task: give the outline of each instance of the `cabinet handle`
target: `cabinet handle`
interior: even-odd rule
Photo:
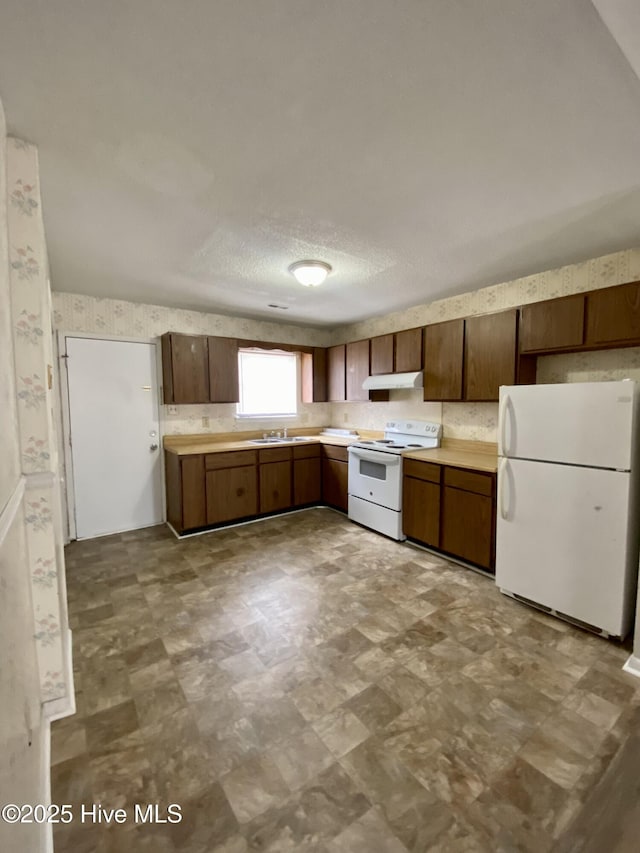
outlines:
[[[237,497],[241,497],[244,495],[245,491],[245,489],[241,487],[237,489],[236,493]]]

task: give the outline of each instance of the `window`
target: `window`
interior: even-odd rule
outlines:
[[[239,379],[240,401],[237,407],[237,416],[242,417],[277,416],[295,415],[297,410],[297,354],[278,351],[252,350],[240,350],[238,355],[239,363]]]

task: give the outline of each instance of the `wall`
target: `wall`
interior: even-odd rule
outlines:
[[[196,334],[205,334],[313,346],[328,346],[331,339],[331,331],[164,307],[88,296],[53,292],[54,327],[65,332],[78,332],[109,336],[154,339],[168,331]],[[236,404],[178,406],[176,415],[169,414],[168,407],[162,405],[163,432],[170,434],[218,432],[230,432],[246,429],[274,428],[274,421],[253,421],[249,424],[235,419]],[[287,427],[328,425],[331,416],[329,404],[300,404],[298,417],[287,420]],[[209,417],[209,427],[203,426],[202,417]]]
[[[19,139],[8,138],[7,143],[8,222],[12,328],[16,377],[21,470],[25,478],[27,537],[35,627],[42,697],[45,703],[57,702],[55,713],[73,708],[71,645],[66,606],[66,592],[59,506],[60,498],[57,445],[53,416],[54,403],[51,304],[47,256],[39,183],[39,167],[36,147]]]
[[[405,311],[374,318],[338,329],[335,333],[333,343],[341,343],[451,319],[502,310],[528,303],[640,279],[640,249],[631,249],[577,264],[480,289],[476,291],[410,308]],[[640,380],[640,349],[629,349],[602,352],[549,356],[538,359],[537,382],[596,381],[629,377]],[[332,419],[338,426],[359,426],[382,430],[386,421],[402,415],[427,420],[434,416],[433,404],[422,402],[422,391],[391,391],[390,403],[365,404],[351,403],[332,406]],[[446,437],[496,441],[498,403],[444,403],[442,407],[443,432]]]
[[[2,758],[0,765],[0,803],[29,803],[46,802],[48,794],[48,725],[42,711],[34,629],[24,503],[24,479],[21,475],[15,373],[10,306],[11,298],[9,277],[6,162],[7,158],[4,111],[0,102],[0,434],[2,441],[0,465],[0,743]],[[26,850],[36,852],[46,849],[46,827],[36,824],[15,826],[0,821],[0,851]]]

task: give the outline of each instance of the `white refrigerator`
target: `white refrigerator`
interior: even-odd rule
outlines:
[[[637,500],[639,465],[639,393],[636,381],[620,381],[500,387],[498,446],[499,455],[496,548],[496,582],[501,591],[610,636],[623,638],[632,627],[638,574],[640,511]]]

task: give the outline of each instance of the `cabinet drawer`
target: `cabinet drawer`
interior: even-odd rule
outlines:
[[[441,470],[442,466],[436,464],[410,459],[403,459],[403,475],[435,483],[440,483],[441,479]]]
[[[345,462],[348,462],[348,451],[347,447],[331,445],[323,445],[323,455],[327,458]]]
[[[268,463],[284,461],[289,461],[291,458],[291,447],[274,447],[276,448],[260,449],[258,453],[260,463]]]
[[[444,474],[444,485],[457,488],[477,494],[490,496],[493,492],[493,475],[487,474],[451,467],[445,467]]]
[[[292,448],[294,459],[316,458],[320,456],[320,445],[317,443],[302,443]]]
[[[205,466],[207,470],[213,470],[223,468],[230,468],[257,464],[257,455],[256,451],[251,450],[249,451],[238,451],[224,452],[209,454],[205,455]]]

